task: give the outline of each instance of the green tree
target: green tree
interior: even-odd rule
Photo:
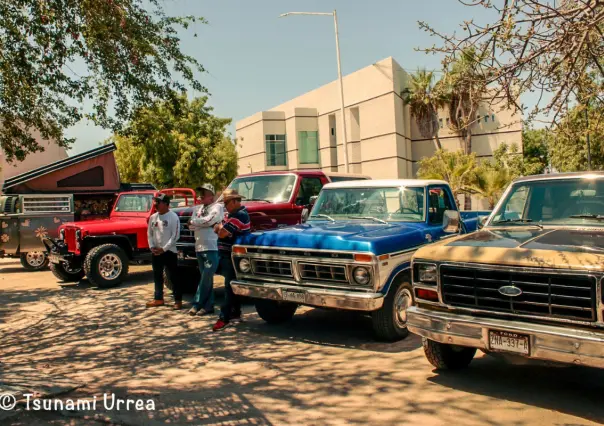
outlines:
[[[544,173],[549,163],[548,141],[551,136],[550,132],[546,129],[535,129],[529,128],[523,130],[522,134],[523,154],[524,161],[530,169],[529,171],[535,173],[525,173],[528,174],[539,174]]]
[[[495,205],[511,181],[509,170],[505,167],[500,167],[488,162],[484,162],[475,170],[472,181],[469,185],[469,189],[470,191],[483,197],[487,200],[490,209],[494,209]]]
[[[204,20],[194,17],[172,17],[165,14],[165,1],[155,0],[0,0],[0,146],[9,161],[23,160],[28,153],[44,150],[31,134],[36,129],[45,138],[67,148],[74,140],[63,135],[65,129],[86,118],[103,127],[119,131],[137,109],[158,100],[173,102],[187,85],[198,91],[205,92],[195,74],[203,71],[203,67],[197,60],[181,51],[178,29]]]
[[[538,174],[542,173],[542,163],[537,161],[532,158],[527,158],[523,156],[516,144],[501,144],[493,153],[493,161],[488,161],[482,162],[493,168],[507,170],[510,180],[523,176]]]
[[[174,102],[157,102],[148,107],[136,111],[133,119],[127,126],[123,134],[115,135],[108,142],[115,142],[118,147],[116,158],[122,177],[127,180],[154,183],[158,188],[173,187],[195,187],[206,182],[214,184],[216,188],[223,188],[237,175],[237,156],[234,143],[226,135],[226,127],[232,120],[217,117],[212,114],[213,109],[207,105],[207,96],[189,101],[183,94]]]
[[[476,168],[476,153],[466,154],[462,150],[454,152],[439,150],[431,157],[424,157],[419,162],[418,177],[424,179],[439,179],[448,182],[459,206],[459,195],[467,193],[474,180],[474,175]]]
[[[418,71],[410,76],[409,86],[403,90],[402,95],[405,103],[409,106],[411,115],[416,119],[421,136],[433,139],[437,150],[443,149],[438,135],[439,131],[438,110],[444,107],[447,103],[449,99],[446,92],[442,90],[443,85],[434,81],[434,74],[423,69]]]
[[[449,101],[448,107],[450,119],[450,127],[454,132],[458,133],[463,140],[463,152],[469,155],[472,151],[472,128],[477,120],[477,113],[487,91],[487,81],[480,65],[480,59],[475,49],[467,48],[452,57],[449,62],[445,61],[445,74],[443,81],[447,88]]]
[[[574,106],[553,131],[548,139],[548,148],[552,167],[560,172],[583,171],[588,169],[586,136],[589,132],[590,137],[592,169],[597,170],[604,170],[604,131],[603,108],[598,104],[594,104],[587,109],[583,106]],[[586,118],[586,109],[589,115],[589,127]]]

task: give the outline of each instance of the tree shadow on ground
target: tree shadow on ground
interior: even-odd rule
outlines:
[[[175,312],[168,307],[145,309],[144,302],[152,295],[149,272],[124,285],[101,291],[72,291],[64,289],[3,289],[0,293],[0,361],[6,374],[28,366],[40,372],[40,378],[64,377],[87,386],[80,394],[87,397],[113,391],[125,397],[148,397],[156,399],[161,408],[155,412],[107,413],[113,421],[131,424],[209,424],[236,419],[239,423],[310,424],[337,422],[358,423],[411,424],[457,418],[473,424],[530,424],[519,416],[516,407],[501,411],[492,398],[507,399],[598,421],[604,420],[601,402],[594,397],[602,394],[604,380],[584,372],[585,380],[572,381],[572,390],[563,391],[557,382],[558,370],[537,370],[537,380],[529,369],[512,366],[490,358],[478,358],[468,371],[469,376],[437,375],[425,380],[429,368],[416,336],[391,345],[372,341],[370,323],[366,317],[343,312],[302,309],[290,324],[273,327],[261,322],[250,305],[245,306],[246,323],[215,333],[210,330],[216,317],[190,317],[185,311]],[[546,396],[548,392],[563,392],[565,400]],[[571,373],[565,373],[565,386],[571,387]],[[543,393],[542,398],[531,393]]]

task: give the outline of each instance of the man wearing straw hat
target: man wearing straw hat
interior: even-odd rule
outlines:
[[[223,275],[225,283],[225,300],[221,310],[220,318],[213,327],[214,331],[222,330],[232,322],[237,322],[241,321],[241,306],[239,298],[233,292],[231,286],[231,282],[235,277],[235,271],[231,259],[232,246],[237,237],[249,233],[251,228],[250,218],[246,209],[241,203],[242,198],[236,190],[232,189],[226,189],[222,194],[224,206],[226,211],[225,217],[222,224],[215,225],[214,230],[218,236],[219,264],[220,274]]]

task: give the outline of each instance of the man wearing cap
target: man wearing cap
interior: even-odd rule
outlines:
[[[214,303],[213,280],[219,262],[217,241],[218,237],[213,230],[213,226],[223,221],[223,205],[219,203],[214,203],[214,187],[210,184],[204,184],[197,189],[201,199],[201,205],[195,207],[189,224],[189,228],[194,231],[195,241],[195,250],[201,276],[196,294],[192,303],[192,307],[188,314],[200,316],[210,314],[214,312]]]
[[[176,243],[180,235],[180,224],[178,216],[170,210],[170,197],[161,193],[154,197],[154,205],[156,212],[150,217],[148,227],[148,241],[150,249],[152,253],[152,264],[154,276],[155,288],[155,292],[154,299],[146,304],[147,307],[156,307],[164,305],[163,288],[163,272],[165,268],[169,278],[173,284],[173,291],[175,303],[173,308],[177,310],[182,308],[182,293],[179,281],[177,277],[177,254]]]
[[[232,246],[237,237],[249,233],[251,228],[250,218],[246,209],[241,203],[242,198],[236,190],[232,189],[226,189],[222,194],[224,206],[227,212],[222,223],[214,226],[214,230],[218,236],[218,246],[220,262],[220,274],[224,275],[225,287],[225,301],[221,309],[220,318],[213,327],[214,331],[222,330],[232,321],[241,321],[241,306],[239,298],[233,292],[231,286],[231,282],[235,277],[235,271],[231,259]]]

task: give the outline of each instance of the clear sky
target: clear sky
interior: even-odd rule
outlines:
[[[439,41],[419,29],[417,21],[426,21],[442,32],[450,33],[459,29],[459,24],[473,16],[479,23],[492,19],[483,8],[462,6],[457,0],[190,0],[164,0],[168,14],[201,16],[210,22],[182,32],[182,49],[196,58],[206,67],[207,73],[200,76],[201,83],[210,91],[210,102],[219,116],[232,118],[234,122],[260,111],[265,110],[336,79],[337,75],[333,22],[330,17],[293,16],[278,19],[279,14],[291,11],[329,11],[337,9],[339,23],[342,71],[347,74],[391,56],[404,68],[414,70],[419,67],[440,68],[440,58],[413,50],[419,46],[429,46]],[[82,123],[69,130],[68,134],[78,140],[69,154],[79,153],[96,147],[111,133],[86,123]]]

